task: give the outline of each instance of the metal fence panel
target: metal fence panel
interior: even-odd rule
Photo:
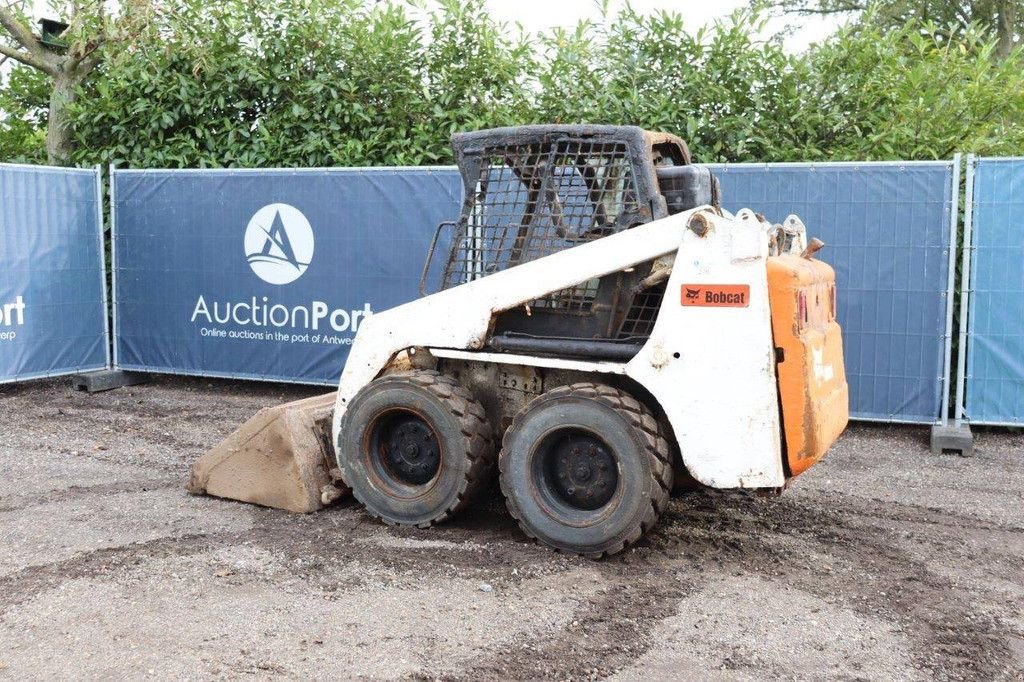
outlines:
[[[99,169],[76,169],[0,164],[0,383],[100,369],[108,365],[107,314]]]
[[[972,212],[972,227],[966,375],[966,416],[972,424],[1024,425],[1024,233],[1020,218],[1024,213],[1024,158],[980,158],[974,167],[971,203],[966,209]]]
[[[438,223],[457,216],[462,192],[461,179],[452,168],[382,169],[114,171],[112,191],[114,229],[116,365],[122,368],[172,373],[326,384],[336,383],[360,322],[369,312],[382,310],[415,298],[425,255]]]
[[[843,329],[846,370],[850,389],[852,417],[865,420],[932,423],[938,420],[948,377],[943,377],[947,335],[946,305],[949,295],[950,223],[954,199],[952,162],[886,162],[870,163],[713,165],[723,185],[724,205],[732,211],[747,206],[777,223],[793,212],[807,225],[809,236],[820,236],[827,244],[821,256],[837,270],[838,314]]]
[[[457,216],[462,185],[454,168],[287,171],[115,171],[112,192],[115,221],[115,291],[116,361],[119,367],[165,372],[326,383],[336,381],[353,335],[354,311],[383,309],[416,297],[417,278],[436,223]],[[931,423],[938,419],[941,404],[946,327],[953,163],[768,164],[714,166],[723,184],[726,208],[750,207],[777,221],[794,212],[828,244],[824,257],[837,268],[852,414],[861,419]],[[304,241],[291,236],[306,221],[314,251],[306,266],[300,253]],[[274,233],[289,235],[290,254],[275,246]],[[340,311],[341,332],[330,325],[330,314]],[[273,271],[295,280],[279,284]],[[291,209],[267,208],[282,203]]]

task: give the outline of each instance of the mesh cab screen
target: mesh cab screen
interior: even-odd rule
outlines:
[[[479,155],[479,172],[466,214],[460,221],[451,253],[444,271],[443,288],[449,288],[619,231],[633,224],[639,208],[633,173],[626,142],[562,139],[555,142],[486,147]],[[556,309],[568,312],[587,312],[597,292],[598,280],[591,280],[533,302],[534,307]]]

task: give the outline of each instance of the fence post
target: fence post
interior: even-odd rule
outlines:
[[[111,257],[111,294],[112,298],[111,329],[113,348],[113,368],[119,367],[118,348],[118,323],[117,272],[118,268],[117,257],[116,230],[116,188],[115,179],[116,167],[112,162],[108,167],[109,196],[108,194],[109,206]]]
[[[117,312],[116,289],[116,250],[114,246],[114,226],[115,222],[114,205],[114,184],[113,179],[114,167],[112,163],[109,167],[110,193],[109,197],[111,234],[111,285],[113,306],[108,306],[108,294],[106,284],[106,260],[103,233],[102,184],[102,169],[100,165],[96,165],[97,181],[97,209],[99,221],[99,246],[101,255],[105,319],[105,328],[107,332],[106,368],[102,370],[74,375],[72,379],[72,387],[77,390],[95,393],[149,382],[149,375],[133,372],[126,372],[117,368],[116,318]],[[110,353],[113,346],[113,359]],[[111,310],[109,318],[106,313]]]
[[[104,234],[103,197],[103,189],[102,166],[98,164],[94,167],[96,175],[96,195],[97,199],[96,206],[97,215],[98,247],[100,256],[101,270],[100,274],[103,298],[104,314],[104,323],[106,342],[106,369],[112,368],[112,358],[111,353],[112,335],[108,313],[111,309],[106,274],[107,263]]]
[[[974,154],[967,154],[965,182],[966,186],[964,232],[963,236],[959,328],[957,356],[957,372],[954,423],[949,425],[949,388],[953,315],[953,303],[955,280],[956,229],[958,214],[960,154],[955,154],[954,162],[950,247],[949,274],[947,308],[946,350],[942,415],[942,422],[932,427],[930,443],[932,452],[938,454],[945,450],[958,450],[965,456],[973,455],[973,435],[969,426],[962,422],[966,340],[971,241],[971,232],[973,205]]]
[[[951,190],[951,201],[949,225],[949,237],[946,296],[946,311],[944,341],[944,361],[942,382],[943,390],[940,417],[940,424],[948,427],[949,419],[949,396],[951,387],[952,346],[955,288],[956,243],[958,220],[960,167],[961,163],[961,153],[955,153],[953,161],[953,168]]]

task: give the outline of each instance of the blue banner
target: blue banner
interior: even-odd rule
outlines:
[[[108,365],[107,313],[99,170],[38,167],[0,164],[0,383],[100,369]]]
[[[808,236],[820,237],[827,245],[819,256],[835,268],[837,276],[838,316],[843,332],[845,367],[850,388],[851,416],[864,420],[933,423],[940,417],[946,328],[945,316],[948,284],[950,214],[952,203],[952,164],[948,162],[884,163],[770,164],[711,165],[722,183],[724,207],[734,211],[746,206],[779,223],[790,213],[798,215],[807,227]]]
[[[422,265],[437,223],[458,216],[462,187],[454,168],[286,171],[114,171],[116,364],[125,369],[331,384],[338,378],[358,325],[365,316],[415,298]],[[726,208],[750,207],[777,222],[794,212],[828,244],[822,256],[836,268],[853,416],[861,419],[931,423],[939,417],[943,379],[952,163],[786,164],[712,166],[721,179]]]
[[[973,250],[971,256],[967,357],[966,414],[971,423],[1024,425],[1024,230],[1021,226],[1021,217],[1024,213],[1024,158],[1010,159],[978,159],[974,178],[973,201]]]
[[[124,369],[323,384],[336,384],[360,323],[369,315],[416,298],[423,262],[438,223],[458,216],[462,190],[461,179],[453,169],[398,169],[113,171],[114,218],[115,364]]]

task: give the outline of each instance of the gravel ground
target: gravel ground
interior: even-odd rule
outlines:
[[[498,495],[453,522],[428,531],[394,530],[371,520],[350,502],[304,517],[183,492],[190,462],[261,407],[312,394],[308,388],[164,378],[157,383],[93,395],[72,392],[66,379],[0,388],[0,678],[294,678],[535,679],[1024,679],[1024,436],[1004,431],[981,432],[974,458],[929,455],[924,428],[854,425],[825,459],[777,499],[734,493],[696,492],[674,500],[653,534],[631,551],[601,563],[562,555],[528,542],[508,516]]]

